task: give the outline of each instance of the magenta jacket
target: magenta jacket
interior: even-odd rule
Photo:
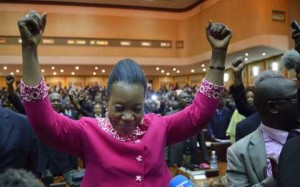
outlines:
[[[169,116],[162,116],[154,114],[146,114],[143,121],[144,133],[139,133],[131,140],[122,141],[111,127],[109,121],[105,118],[100,119],[84,117],[76,121],[57,113],[53,110],[50,102],[47,96],[35,101],[29,101],[28,97],[33,95],[31,91],[22,84],[22,96],[27,115],[34,130],[40,138],[50,145],[57,149],[74,155],[79,157],[84,161],[86,168],[85,174],[81,187],[132,187],[138,186],[149,187],[167,187],[169,182],[172,177],[167,166],[164,155],[165,146],[169,144],[181,141],[201,130],[212,117],[218,105],[218,98],[214,96],[219,94],[220,89],[212,94],[210,88],[204,88],[204,81],[192,104],[179,112]]]

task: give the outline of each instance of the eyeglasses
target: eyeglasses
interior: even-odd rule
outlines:
[[[299,99],[297,98],[280,98],[271,100],[270,101],[276,102],[285,101],[290,102],[295,104],[299,103]]]

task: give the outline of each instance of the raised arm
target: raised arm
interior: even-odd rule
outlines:
[[[292,37],[295,43],[294,49],[300,54],[300,28],[296,21],[293,21],[291,25],[294,31],[293,30]],[[296,77],[299,82],[300,80],[300,70],[298,66],[296,69],[295,67]]]
[[[34,86],[38,84],[41,80],[42,76],[38,59],[38,51],[37,53],[39,43],[42,38],[44,31],[46,23],[46,14],[40,14],[32,10],[18,21],[19,30],[21,35],[22,43],[22,49],[23,57],[22,61],[23,65],[23,79],[24,83],[30,86]]]
[[[6,77],[6,81],[8,93],[8,98],[9,100],[13,105],[18,112],[22,114],[26,115],[26,113],[22,102],[19,96],[15,91],[14,87],[13,86],[13,82],[14,84],[15,80],[14,76],[10,75],[7,75]]]
[[[224,84],[223,80],[225,65],[225,61],[227,50],[232,34],[231,30],[223,24],[219,23],[214,23],[210,22],[206,29],[207,38],[212,48],[212,55],[210,64],[210,68],[207,73],[204,80],[202,82],[198,92],[195,97],[193,103],[182,110],[174,114],[165,116],[164,117],[167,127],[168,135],[167,144],[175,143],[185,139],[190,136],[194,135],[195,133],[200,131],[207,123],[212,117],[218,105],[220,96],[224,90]]]
[[[212,48],[212,57],[210,62],[209,69],[205,77],[206,80],[214,84],[218,85],[222,85],[224,84],[223,80],[225,65],[226,55],[228,46],[230,42],[230,40],[232,36],[232,32],[228,27],[221,23],[215,23],[209,22],[209,23],[206,29],[206,35],[209,42]]]
[[[232,64],[232,67],[234,75],[234,87],[236,87],[242,85],[243,85],[242,78],[242,74],[244,67],[244,61],[243,57],[240,57],[236,58]]]
[[[247,101],[246,94],[244,86],[242,79],[242,74],[244,67],[244,61],[243,57],[239,57],[235,59],[236,60],[232,63],[232,67],[234,74],[234,84],[230,88],[236,107],[239,113],[247,117],[254,113],[256,111],[255,107],[250,105]]]

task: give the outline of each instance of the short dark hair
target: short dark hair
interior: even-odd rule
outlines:
[[[107,85],[107,94],[110,95],[111,87],[115,82],[122,81],[131,84],[140,84],[143,86],[144,90],[144,96],[146,95],[147,87],[147,81],[144,73],[141,67],[136,62],[131,59],[125,59],[118,61],[116,65],[113,68],[111,73],[110,73]]]
[[[8,169],[3,173],[0,176],[0,187],[44,187],[44,185],[30,172],[23,169],[10,169],[12,168]]]

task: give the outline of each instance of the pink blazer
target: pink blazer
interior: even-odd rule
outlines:
[[[192,105],[179,112],[169,116],[162,116],[154,114],[148,114],[144,116],[146,122],[148,127],[147,132],[134,141],[123,142],[115,138],[100,127],[105,118],[99,119],[84,117],[76,121],[57,113],[53,110],[48,98],[37,102],[25,102],[24,105],[29,119],[34,130],[40,138],[50,145],[60,150],[80,157],[84,162],[86,166],[86,171],[81,187],[122,187],[126,186],[131,187],[139,186],[148,187],[167,187],[172,176],[169,171],[165,161],[164,154],[165,146],[169,144],[181,141],[187,137],[196,134],[199,130],[203,128],[213,115],[218,104],[218,99],[212,99],[198,92]]]

